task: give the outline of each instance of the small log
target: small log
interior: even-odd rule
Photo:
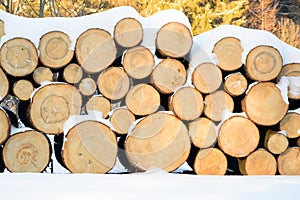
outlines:
[[[99,76],[97,82],[98,88],[101,94],[107,98],[113,100],[118,100],[124,97],[127,93],[129,89],[130,85],[130,81],[128,75],[121,69],[123,68],[115,67],[111,67],[102,72]]]
[[[268,82],[262,82],[253,86],[249,91],[245,97],[243,101],[243,110],[252,121],[260,125],[270,126],[277,124],[281,120],[282,120],[286,113],[288,109],[288,104],[284,100],[278,87],[274,83]]]
[[[279,155],[278,160],[278,170],[281,175],[300,175],[300,156],[299,158],[300,148],[298,147],[291,147],[286,150],[286,151]]]
[[[66,120],[72,115],[80,114],[82,103],[82,99],[81,95],[78,90],[74,87],[68,84],[58,83],[46,85],[42,87],[34,93],[31,102],[29,109],[29,116],[33,126],[37,129],[45,133],[50,134],[59,134],[63,132],[63,128]]]
[[[76,45],[75,49],[76,57],[78,62],[84,70],[88,73],[97,73],[105,69],[112,64],[116,57],[117,51],[115,43],[113,39],[110,34],[106,31],[101,29],[89,29],[81,34],[76,41]]]
[[[12,172],[42,172],[47,166],[50,160],[51,150],[51,146],[49,141],[45,135],[37,131],[33,130],[17,133],[13,135],[9,138],[5,144],[3,151],[3,156],[4,162],[8,170]]]
[[[280,73],[277,78],[277,82],[279,82],[281,77],[283,76],[292,77],[300,77],[300,63],[291,63],[293,64],[288,64],[284,65]],[[288,93],[288,97],[291,99],[295,99],[299,100],[300,98],[300,93],[296,93],[292,91],[291,91],[291,84],[289,87]],[[299,85],[298,85],[297,89],[300,90]]]
[[[134,114],[127,109],[125,108],[120,108],[115,110],[114,110],[110,118],[110,122],[111,122],[115,130],[118,134],[127,134],[130,127],[133,123],[135,121],[135,117]]]
[[[121,46],[127,48],[134,47],[140,44],[143,38],[143,29],[142,25],[137,19],[131,18],[123,18],[117,23],[114,29],[114,38],[116,42],[117,43]]]
[[[200,149],[195,159],[194,166],[193,165],[194,170],[197,175],[225,175],[227,168],[227,159],[223,152],[216,148],[210,148],[206,149]]]
[[[289,142],[286,136],[282,134],[275,131],[269,130],[266,133],[264,143],[264,147],[269,151],[274,154],[280,154],[282,153],[288,148]]]
[[[215,91],[221,86],[222,80],[222,73],[220,69],[215,65],[212,63],[202,63],[196,67],[192,74],[192,81],[196,89],[197,89],[202,93],[207,94],[211,93]]]
[[[10,119],[8,115],[4,109],[0,108],[0,145],[2,145],[8,138],[10,134],[10,126],[11,124]]]
[[[79,83],[82,78],[83,74],[83,70],[82,69],[79,65],[75,63],[72,63],[68,65],[64,68],[63,74],[63,78],[66,82],[71,84],[75,84]]]
[[[171,22],[161,27],[157,34],[156,41],[156,45],[157,49],[161,55],[165,57],[178,58],[183,57],[188,54],[192,46],[193,42],[193,38],[190,30],[183,24],[176,22]]]
[[[31,95],[34,90],[33,84],[29,81],[27,80],[21,79],[14,84],[13,88],[13,92],[16,97],[20,100],[22,101],[26,101],[30,99]]]
[[[130,89],[126,96],[125,102],[127,107],[133,114],[142,116],[151,114],[155,112],[156,112],[160,105],[160,96],[158,92],[151,86],[147,84],[139,84]]]
[[[226,93],[227,92],[221,91],[217,91],[213,93],[206,96],[204,101],[206,105],[204,109],[204,114],[210,119],[214,121],[221,121],[222,119],[223,112],[226,110],[232,112],[233,112],[234,106],[234,102],[231,96]]]
[[[204,105],[203,98],[200,92],[194,88],[186,87],[184,87],[175,92],[171,99],[170,105],[170,109],[174,112],[176,116],[183,120],[194,120],[197,118],[199,118],[203,111]]]
[[[191,138],[192,143],[197,147],[201,149],[202,148],[207,148],[212,146],[216,143],[217,139],[217,135],[216,128],[215,124],[210,120],[206,118],[199,118],[189,123],[188,127],[189,131],[189,134]]]
[[[71,41],[68,35],[62,32],[58,31],[53,31],[45,34],[41,37],[39,42],[40,60],[43,65],[55,69],[60,68],[68,64],[72,60],[74,53],[74,51],[70,49]]]
[[[92,96],[88,101],[86,105],[86,111],[88,112],[90,110],[95,110],[101,112],[103,118],[107,118],[108,114],[109,113],[111,109],[111,105],[110,101],[106,98],[102,96],[98,96],[98,95],[96,96]]]
[[[1,82],[0,87],[0,102],[6,97],[9,91],[9,82],[5,74],[1,68],[0,69],[0,84]]]
[[[125,148],[129,159],[134,166],[141,170],[146,170],[151,167],[155,167],[169,172],[175,170],[187,160],[191,146],[187,128],[181,120],[172,115],[164,113],[155,113],[146,117],[139,122],[128,136],[125,143]]]
[[[99,122],[95,121],[85,121],[76,125],[68,131],[64,145],[63,149],[62,154],[63,161],[66,167],[73,173],[105,173],[109,171],[115,165],[117,154],[117,142],[115,134],[111,131],[109,127]]]
[[[242,61],[242,57],[243,49],[241,43],[241,42],[238,38],[232,37],[225,37],[217,42],[214,47],[213,49],[213,53],[215,53],[217,57],[218,61],[218,66],[222,69],[226,71],[233,71],[238,69],[243,65]]]
[[[154,57],[150,50],[147,48],[142,46],[138,46],[130,49],[126,51],[123,57],[123,61],[122,63],[125,70],[127,74],[131,77],[135,79],[142,79],[147,77],[151,74],[155,63],[154,61]]]
[[[0,42],[3,35],[4,37],[5,33],[5,26],[4,21],[0,20]]]
[[[53,77],[54,77],[52,72],[49,68],[45,67],[38,67],[34,70],[33,74],[33,78],[36,83],[40,85],[41,85],[42,82],[47,81],[51,82],[53,81]]]
[[[244,94],[247,89],[248,85],[247,80],[243,75],[239,73],[234,73],[236,74],[231,74],[227,77],[225,79],[224,88],[226,92],[232,96],[239,96],[243,94]]]
[[[174,92],[175,88],[181,86],[185,83],[186,79],[186,71],[183,64],[177,60],[168,58],[163,60],[156,66],[151,75],[151,82],[155,88],[159,91],[164,94],[169,94],[173,92]]]
[[[1,65],[4,70],[5,71],[9,74],[16,77],[22,77],[30,74],[34,71],[37,66],[38,62],[38,55],[37,50],[33,43],[30,41],[26,39],[22,38],[14,38],[5,42],[2,46],[0,51],[1,57]]]
[[[240,116],[235,116],[226,120],[221,126],[219,130],[218,141],[219,147],[226,153],[231,156],[241,158],[239,157],[244,157],[248,155],[255,150],[258,145],[260,136],[259,131],[255,124],[247,118]]]
[[[300,136],[300,114],[296,113],[287,113],[284,118],[280,121],[280,129],[281,131],[285,131],[288,138],[296,138]]]
[[[277,162],[274,156],[269,152],[263,149],[260,149],[253,152],[249,155],[243,160],[239,160],[238,165],[239,163],[239,168],[242,174],[245,175],[275,175],[277,170]]]
[[[80,91],[82,95],[86,96],[90,96],[94,94],[95,94],[95,93],[97,89],[97,85],[95,81],[91,78],[87,77],[89,78],[85,78],[80,81],[79,86],[79,91]]]
[[[273,47],[269,46],[265,46],[261,45],[254,48],[248,53],[246,60],[246,64],[245,68],[247,76],[251,79],[253,80],[260,81],[270,81],[276,78],[279,74],[282,68],[283,62],[281,55],[279,51]]]

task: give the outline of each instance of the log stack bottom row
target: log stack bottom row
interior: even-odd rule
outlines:
[[[139,172],[154,167],[170,172],[174,171],[186,162],[193,168],[193,173],[218,175],[231,174],[254,175],[300,175],[299,147],[300,143],[300,91],[300,57],[298,63],[283,64],[281,52],[272,46],[260,45],[252,49],[247,55],[246,62],[242,63],[243,41],[234,37],[224,37],[215,44],[212,52],[217,56],[218,65],[209,61],[195,64],[189,62],[193,40],[190,30],[183,24],[176,22],[167,23],[158,30],[155,40],[156,49],[141,45],[145,34],[142,24],[135,18],[125,18],[116,23],[113,35],[104,29],[96,28],[85,30],[77,39],[74,51],[70,49],[71,41],[68,35],[59,31],[48,32],[41,36],[38,48],[27,38],[14,38],[5,42],[1,47],[0,90],[1,103],[0,116],[0,149],[2,153],[0,167],[2,171],[6,168],[12,172],[44,172],[51,164],[51,159],[57,159],[61,165],[73,173],[107,173],[120,161],[129,172]]]

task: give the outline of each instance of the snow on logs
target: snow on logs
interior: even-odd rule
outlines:
[[[159,168],[169,172],[174,171],[187,161],[196,174],[225,175],[223,174],[264,175],[282,174],[287,175],[300,175],[300,168],[298,155],[300,140],[300,110],[288,111],[299,108],[300,90],[300,60],[296,63],[286,63],[281,51],[270,44],[256,45],[249,49],[245,40],[231,36],[225,36],[213,42],[211,49],[204,49],[213,57],[197,63],[188,60],[197,54],[196,45],[202,46],[192,36],[189,27],[175,20],[160,25],[150,47],[146,41],[149,36],[143,22],[133,17],[126,17],[115,22],[111,31],[99,26],[86,28],[75,38],[60,30],[54,30],[42,33],[37,46],[29,38],[15,37],[4,42],[0,50],[1,57],[0,80],[0,98],[2,109],[0,109],[0,143],[6,168],[12,172],[43,172],[50,162],[52,140],[48,140],[46,136],[64,137],[61,147],[54,152],[63,167],[74,173],[106,173],[116,167],[120,150],[125,152],[119,160],[128,170],[145,171],[152,167]],[[20,126],[24,120],[30,129],[15,131],[13,126]],[[15,108],[10,100],[11,95],[16,97],[19,103]],[[2,27],[6,22],[0,20],[0,36],[6,33]],[[127,165],[122,162],[127,159]]]

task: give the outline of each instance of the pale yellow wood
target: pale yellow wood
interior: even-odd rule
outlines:
[[[300,175],[300,158],[299,154],[300,152],[300,148],[298,147],[291,147],[286,150],[286,151],[279,155],[278,160],[278,170],[281,175]]]
[[[63,75],[63,77],[65,81],[71,84],[74,84],[79,83],[82,78],[83,74],[83,70],[82,69],[79,65],[75,63],[72,63],[68,65],[64,68]]]
[[[254,80],[261,81],[269,81],[275,79],[279,74],[282,68],[283,62],[280,52],[276,49],[274,47],[261,45],[254,48],[248,53],[246,60],[246,64],[245,68],[247,76],[252,79]]]
[[[218,66],[222,69],[226,71],[233,71],[238,69],[243,65],[242,60],[243,46],[242,48],[241,42],[238,38],[232,37],[225,37],[218,41],[215,45],[213,51],[216,55],[218,60]]]
[[[1,108],[0,109],[0,145],[1,145],[6,141],[10,134],[10,121],[9,117],[6,112],[6,111]]]
[[[217,141],[217,136],[216,127],[214,123],[210,120],[206,118],[199,118],[189,123],[188,127],[189,131],[189,134],[191,138],[192,143],[197,147],[200,148],[207,148],[213,146]]]
[[[106,30],[98,29],[94,29],[89,29],[87,30],[79,36],[76,42],[75,50],[76,56],[78,62],[85,71],[89,73],[97,73],[105,69],[112,64],[116,57],[117,51],[115,43],[113,39],[110,34]]]
[[[69,170],[73,173],[105,173],[109,171],[115,165],[117,153],[117,142],[115,134],[110,130],[108,126],[96,121],[85,121],[76,125],[67,133],[63,151],[62,150],[62,155],[64,163]]]
[[[160,105],[160,96],[158,92],[151,86],[147,84],[138,84],[129,90],[128,94],[126,96],[125,102],[127,107],[133,114],[138,115],[148,115],[153,113],[156,112]]]
[[[284,118],[280,121],[280,130],[285,131],[287,135],[288,138],[296,138],[300,136],[300,114],[296,113],[287,113]]]
[[[93,110],[95,110],[101,112],[103,118],[107,118],[108,114],[109,111],[110,113],[111,108],[111,104],[109,100],[106,98],[102,96],[92,96],[88,101],[86,105],[86,111]]]
[[[16,97],[23,101],[26,101],[30,99],[31,95],[34,90],[34,88],[31,82],[27,80],[21,79],[14,84],[13,88],[13,92]]]
[[[130,85],[130,81],[128,75],[124,72],[122,68],[116,67],[111,67],[102,72],[99,76],[97,81],[97,85],[100,92],[104,96],[109,99],[113,100],[117,100],[123,98],[127,93],[129,89]]]
[[[235,116],[226,120],[221,126],[219,130],[218,139],[218,143],[220,148],[226,153],[234,157],[244,157],[248,155],[255,150],[258,145],[260,137],[258,128],[256,126],[252,121],[247,118],[239,116]]]
[[[288,148],[289,142],[286,136],[282,134],[275,131],[269,130],[266,133],[264,143],[264,147],[269,151],[274,154],[280,154],[282,153]]]
[[[74,53],[74,51],[70,49],[71,43],[71,41],[68,35],[62,32],[58,31],[52,31],[45,34],[40,38],[39,45],[39,50],[40,54],[39,58],[42,64],[45,66],[56,69],[62,67],[66,65],[72,60]]]
[[[5,74],[1,68],[0,69],[0,84],[1,82],[0,87],[0,102],[7,96],[9,89],[9,82]]]
[[[87,77],[89,78],[85,78],[80,81],[79,86],[79,91],[80,91],[82,95],[86,96],[90,96],[94,94],[95,94],[95,93],[97,89],[97,85],[95,81],[91,78]]]
[[[143,29],[142,25],[137,19],[131,18],[123,18],[117,23],[114,29],[114,38],[117,43],[121,46],[128,48],[136,46],[140,44],[143,38]]]
[[[222,73],[221,71],[217,66],[212,63],[201,63],[203,64],[198,65],[192,74],[192,81],[196,89],[198,89],[201,93],[205,93],[206,94],[211,93],[215,91],[221,86],[222,80]]]
[[[120,108],[115,110],[114,110],[110,118],[110,122],[111,122],[115,130],[118,134],[127,134],[130,127],[133,123],[135,121],[135,117],[134,114],[127,109],[125,108]]]
[[[192,46],[193,42],[193,40],[191,32],[185,25],[177,22],[171,22],[161,27],[157,34],[156,41],[156,46],[158,50],[163,56],[167,57],[178,58],[183,57],[188,54]]]
[[[148,116],[141,120],[135,127],[130,134],[126,139],[125,146],[126,152],[131,163],[136,167],[142,170],[146,170],[152,167],[159,168],[164,170],[168,172],[172,171],[176,169],[184,163],[188,157],[191,148],[190,139],[188,135],[188,131],[186,127],[181,120],[172,115],[164,113],[156,113]]]
[[[177,60],[168,58],[169,59],[164,59],[156,66],[151,75],[151,82],[156,89],[162,93],[167,94],[169,94],[173,92],[177,87],[181,86],[185,83],[186,79],[186,71],[183,64]]]
[[[30,41],[26,39],[22,38],[14,38],[5,42],[2,46],[0,51],[1,57],[1,65],[4,70],[5,71],[9,74],[16,77],[20,77],[25,76],[30,74],[34,71],[37,66],[38,62],[38,57],[37,50],[33,43]]]
[[[175,92],[171,99],[171,107],[176,116],[183,120],[194,120],[199,117],[202,113],[204,107],[203,98],[200,92],[194,88],[186,87],[180,89]]]
[[[280,73],[277,78],[277,82],[279,82],[281,77],[283,76],[294,77],[300,77],[300,63],[290,63],[292,64],[288,64],[284,65]],[[300,99],[300,94],[298,93],[294,93],[290,91],[290,89],[289,87],[288,96],[289,98],[294,99]]]
[[[154,61],[154,57],[152,53],[148,48],[142,46],[138,46],[130,49],[125,52],[122,63],[125,70],[127,74],[131,77],[135,79],[142,79],[148,77],[152,72],[155,63]]]
[[[51,148],[50,143],[46,136],[40,132],[33,130],[29,130],[31,131],[22,132],[12,135],[7,141],[3,149],[3,158],[5,165],[9,171],[14,172],[41,172],[47,167],[50,160],[50,156]]]
[[[235,73],[230,75],[225,79],[224,88],[228,94],[229,94],[232,96],[238,96],[244,94],[247,89],[248,85],[247,80],[243,75],[239,73]]]
[[[286,104],[283,98],[279,89],[274,83],[268,82],[261,82],[251,87],[244,100],[244,111],[251,120],[258,124],[268,126],[274,125],[278,123],[285,115],[288,109],[288,104]]]
[[[63,128],[67,119],[71,116],[80,114],[82,103],[82,98],[80,92],[73,86],[68,84],[59,83],[53,84],[45,85],[35,92],[32,98],[30,107],[29,108],[29,113],[30,119],[34,127],[39,130],[45,133],[50,134],[59,134],[63,132]]]
[[[234,103],[232,97],[225,92],[223,91],[217,91],[215,92],[210,94],[206,96],[204,101],[205,103],[204,114],[210,119],[214,121],[220,121],[222,120],[222,116],[225,111],[228,111],[233,112],[234,107]]]
[[[4,37],[5,33],[5,26],[4,21],[0,20],[0,42],[3,35]]]
[[[51,70],[49,69],[51,68],[43,67],[38,67],[34,70],[33,74],[33,78],[34,80],[37,84],[41,84],[44,81],[51,81],[49,82],[53,81],[53,74]]]

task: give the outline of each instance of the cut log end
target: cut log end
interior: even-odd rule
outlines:
[[[0,145],[1,145],[6,141],[10,134],[10,121],[9,117],[5,111],[1,108],[0,109]]]
[[[16,82],[13,87],[13,92],[15,96],[19,99],[23,101],[26,101],[30,99],[31,95],[34,90],[33,84],[29,81],[27,80],[23,80],[23,79]]]
[[[288,138],[296,138],[300,136],[300,114],[296,113],[287,113],[284,117],[280,122],[280,130],[286,132]]]
[[[272,153],[275,154],[280,154],[282,153],[288,148],[289,142],[286,136],[280,133],[275,132],[277,131],[268,130],[266,134],[264,143],[264,147]]]
[[[5,33],[5,25],[4,21],[0,20],[0,42],[3,35],[4,37]]]
[[[92,96],[88,101],[86,105],[86,111],[89,112],[91,110],[95,110],[101,112],[103,118],[107,118],[108,114],[109,113],[111,109],[111,105],[110,101],[106,98],[102,96]]]
[[[135,121],[135,117],[134,114],[127,109],[125,108],[120,108],[116,110],[115,110],[112,114],[110,118],[110,122],[111,122],[115,130],[118,134],[127,134],[130,127],[133,123]]]
[[[298,156],[300,152],[300,148],[298,147],[291,147],[293,148],[288,148],[286,151],[279,155],[278,160],[278,170],[281,175],[300,175],[300,157]]]
[[[95,81],[91,78],[84,78],[84,80],[83,78],[79,84],[79,91],[80,91],[82,95],[87,96],[91,96],[91,95],[95,94],[95,93],[97,89],[97,85]]]
[[[63,73],[63,79],[67,82],[71,84],[74,84],[79,83],[82,78],[83,74],[83,70],[82,69],[79,65],[75,63],[70,63],[72,64],[67,65],[64,70]]]
[[[9,82],[5,74],[1,68],[0,69],[0,84],[1,82],[0,87],[0,102],[2,102],[2,101],[7,95],[9,91]]]
[[[247,80],[242,74],[237,73],[235,74],[228,75],[230,76],[225,79],[224,87],[226,91],[227,92],[232,96],[238,96],[244,94],[247,89],[248,85]]]
[[[53,74],[51,70],[49,68],[45,67],[39,67],[35,69],[33,73],[33,78],[36,83],[41,85],[41,83],[45,81],[49,81],[49,82],[53,81]]]

